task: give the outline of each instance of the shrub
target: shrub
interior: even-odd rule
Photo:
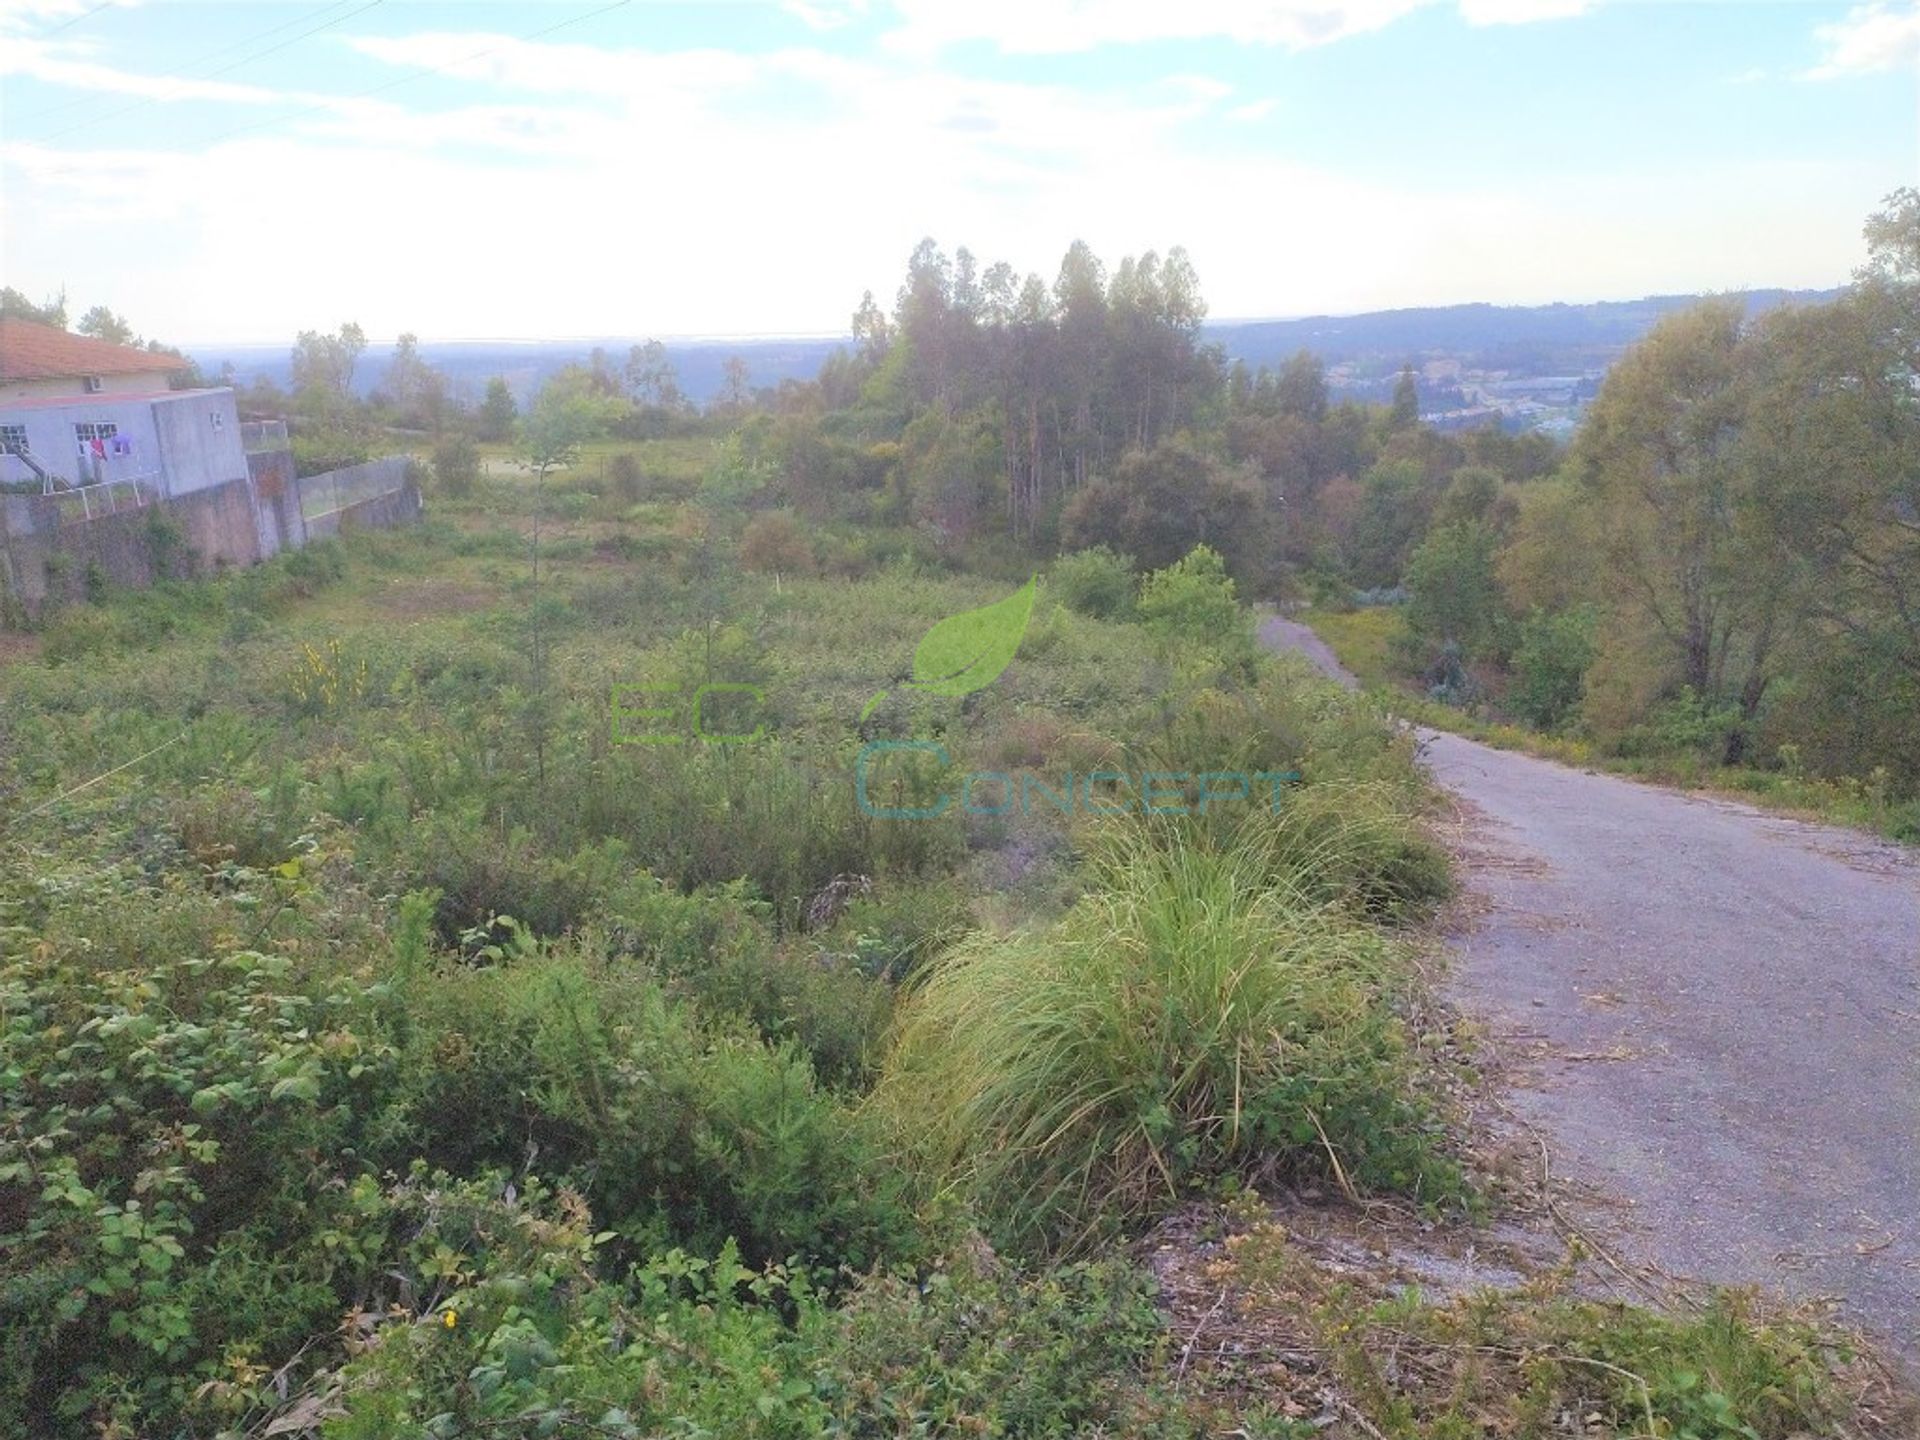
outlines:
[[[1428,1194],[1453,1192],[1457,1176],[1433,1151],[1428,1119],[1411,1095],[1401,1033],[1388,1003],[1405,981],[1404,960],[1387,940],[1273,883],[1274,864],[1252,848],[1162,847],[1135,829],[1121,832],[1096,866],[1095,891],[1043,933],[978,938],[931,965],[909,1002],[878,1093],[881,1106],[930,1173],[978,1206],[999,1234],[1018,1244],[1073,1247],[1115,1224],[1137,1223],[1202,1179],[1254,1165],[1316,1171],[1334,1157],[1356,1183]]]
[[[478,448],[465,434],[453,433],[445,436],[435,445],[432,456],[432,474],[436,487],[445,495],[456,498],[469,496],[480,477],[482,468]]]
[[[770,511],[755,516],[745,527],[740,544],[740,562],[749,571],[789,575],[811,575],[816,567],[812,543],[790,511]]]
[[[1199,655],[1211,655],[1227,668],[1250,668],[1255,649],[1252,623],[1236,598],[1234,584],[1219,553],[1202,544],[1171,566],[1148,575],[1142,583],[1138,608],[1142,622],[1184,661]]]
[[[586,1260],[594,1246],[587,1218],[567,1195],[534,1190],[510,1204],[501,1189],[418,1176],[390,1203],[420,1230],[404,1268],[437,1303],[391,1319],[372,1346],[323,1391],[340,1417],[327,1430],[342,1440],[505,1433],[620,1440],[669,1435],[789,1440],[818,1436],[991,1435],[1014,1437],[1121,1434],[1147,1440],[1190,1440],[1203,1432],[1140,1379],[1167,1341],[1145,1277],[1119,1264],[1073,1267],[1039,1277],[963,1260],[933,1273],[924,1285],[875,1277],[840,1311],[830,1308],[803,1270],[781,1265],[750,1269],[730,1246],[706,1255],[674,1250],[637,1268],[626,1286],[596,1279]],[[456,1284],[438,1283],[437,1262],[454,1255]]]
[[[1060,557],[1049,570],[1048,583],[1061,603],[1082,614],[1102,619],[1121,620],[1131,617],[1136,603],[1134,565],[1131,557],[1117,554],[1104,546],[1097,546]]]
[[[751,898],[745,882],[711,887],[688,897],[643,874],[622,888],[607,904],[618,952],[639,958],[695,999],[704,1015],[745,1019],[766,1039],[800,1044],[821,1079],[844,1085],[862,1080],[891,1013],[891,990],[859,968],[857,957],[821,956],[794,945],[778,946],[772,936],[768,906]]]
[[[1499,654],[1505,619],[1500,591],[1493,572],[1497,538],[1489,527],[1476,521],[1437,526],[1411,555],[1407,572],[1407,626],[1412,635],[1429,647],[1453,643],[1470,659]]]
[[[193,1406],[198,1386],[223,1374],[221,1357],[283,1340],[283,1355],[335,1318],[353,1268],[350,1258],[302,1246],[303,1238],[325,1227],[334,1196],[313,1190],[313,1157],[353,1153],[394,1078],[395,1051],[370,1024],[370,998],[361,984],[298,974],[288,957],[245,952],[99,971],[36,956],[0,969],[0,1072],[19,1078],[0,1090],[0,1129],[13,1138],[0,1166],[0,1429],[28,1434],[27,1418],[77,1431],[84,1416],[139,1422],[125,1428],[160,1434]]]
[[[1528,725],[1546,731],[1558,730],[1575,717],[1584,691],[1586,672],[1594,661],[1597,615],[1590,606],[1556,613],[1537,611],[1522,623],[1512,661],[1513,678],[1504,700],[1506,708]]]
[[[630,451],[620,451],[609,457],[605,481],[611,494],[628,505],[638,504],[645,496],[645,477],[638,456]]]
[[[617,1231],[633,1253],[648,1254],[675,1243],[713,1250],[732,1237],[753,1264],[800,1254],[811,1265],[859,1270],[913,1253],[917,1243],[897,1172],[880,1154],[866,1122],[818,1084],[803,1052],[703,1017],[629,962],[582,947],[535,947],[532,953],[490,966],[443,966],[409,985],[406,1114],[421,1157],[456,1173],[525,1165],[532,1153],[547,1176],[569,1179],[591,1203],[603,1229]]]

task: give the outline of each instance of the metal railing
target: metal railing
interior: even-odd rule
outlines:
[[[244,450],[249,454],[287,450],[290,444],[287,425],[284,420],[245,422],[240,425],[240,434]]]
[[[130,477],[117,477],[85,485],[51,491],[47,497],[59,503],[62,521],[74,519],[74,502],[78,502],[79,518],[89,521],[125,510],[144,508],[161,497],[159,471]]]

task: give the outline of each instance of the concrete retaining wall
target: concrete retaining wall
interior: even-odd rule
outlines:
[[[291,457],[281,452],[247,457],[247,475],[169,499],[152,498],[136,508],[123,493],[111,513],[85,515],[74,496],[0,496],[0,598],[36,618],[51,604],[84,598],[93,576],[115,587],[144,588],[160,580],[255,563],[286,549],[354,530],[390,528],[418,521],[423,509],[420,491],[407,477],[407,458],[395,457],[307,478],[293,478]],[[0,624],[9,607],[0,603]]]

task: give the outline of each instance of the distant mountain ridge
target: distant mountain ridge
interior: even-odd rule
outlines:
[[[1471,369],[1508,371],[1519,377],[1586,373],[1604,369],[1664,315],[1706,298],[1700,295],[1668,295],[1625,301],[1514,307],[1477,303],[1282,320],[1215,322],[1203,327],[1203,339],[1253,368],[1276,365],[1304,347],[1330,365],[1354,364],[1364,372],[1387,374],[1407,362],[1450,356]],[[597,343],[618,367],[637,337],[589,341],[470,341],[421,343],[421,356],[448,374],[457,396],[476,401],[490,377],[502,374],[523,400],[559,368],[586,361]],[[754,387],[773,387],[785,380],[810,380],[845,338],[778,338],[668,342],[667,349],[686,395],[703,404],[721,391],[726,360],[742,357]],[[290,377],[290,346],[204,346],[191,352],[208,375],[230,362],[240,384],[265,377],[285,387]],[[1833,300],[1841,291],[1774,289],[1736,292],[1753,314],[1784,304],[1817,304]],[[393,346],[372,345],[357,370],[354,387],[363,393],[379,387]]]
[[[1537,306],[1499,306],[1483,303],[1377,311],[1348,316],[1319,316],[1288,320],[1218,323],[1206,327],[1207,340],[1221,345],[1229,357],[1255,367],[1277,364],[1304,347],[1331,364],[1377,358],[1390,365],[1442,355],[1459,359],[1471,368],[1511,370],[1524,375],[1576,373],[1608,364],[1666,314],[1697,304],[1708,296],[1684,294],[1582,304],[1557,303]],[[1755,314],[1786,304],[1821,304],[1837,298],[1841,289],[1795,290],[1772,288],[1730,293]]]

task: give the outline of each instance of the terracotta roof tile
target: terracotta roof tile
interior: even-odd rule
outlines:
[[[8,381],[135,373],[189,368],[191,361],[86,337],[19,319],[0,319],[0,380]]]

